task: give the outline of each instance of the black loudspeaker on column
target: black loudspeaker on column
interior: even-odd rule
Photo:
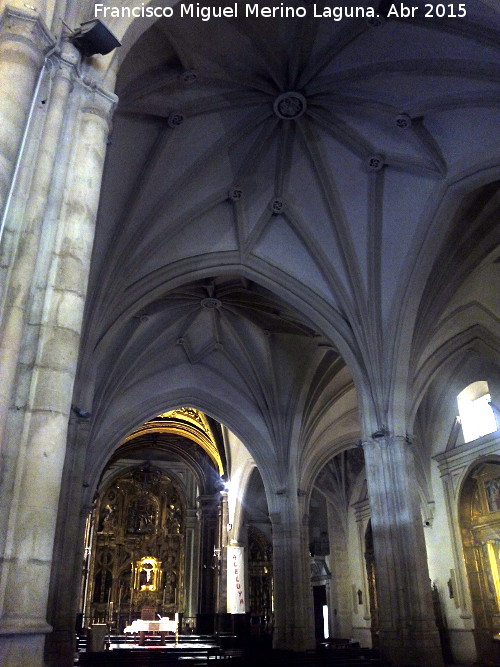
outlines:
[[[119,41],[105,25],[98,18],[81,24],[80,28],[71,35],[70,40],[82,54],[83,56],[88,57],[97,54],[105,55],[121,45]]]

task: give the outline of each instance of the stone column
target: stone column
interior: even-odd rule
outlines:
[[[365,500],[357,503],[354,507],[355,518],[357,530],[358,547],[361,563],[363,602],[363,621],[371,621],[370,607],[369,585],[366,568],[366,557],[365,553],[366,549],[366,541],[365,537],[368,522],[370,518],[370,510],[369,501]]]
[[[328,599],[330,620],[331,636],[339,638],[354,637],[353,630],[353,594],[352,586],[353,576],[353,565],[350,561],[349,557],[346,533],[342,523],[340,522],[338,513],[333,509],[331,502],[326,501],[328,526],[329,556],[327,561],[331,570],[331,576]],[[354,624],[358,625],[358,619],[354,618]],[[354,606],[355,613],[358,607]]]
[[[93,506],[83,504],[85,453],[89,441],[90,421],[71,415],[68,431],[67,450],[63,474],[63,482],[59,502],[59,509],[53,559],[48,608],[48,619],[53,629],[46,639],[45,652],[45,667],[71,667],[74,661],[75,641],[75,620],[79,605],[83,571],[85,563],[85,546],[83,538],[87,519]]]
[[[228,501],[227,492],[222,492],[219,507],[219,532],[218,547],[220,550],[220,566],[218,572],[217,601],[217,610],[218,614],[227,614],[227,550],[228,540],[227,527],[229,514],[228,513]]]
[[[187,512],[185,527],[186,535],[186,549],[185,570],[186,592],[185,615],[190,618],[190,624],[198,611],[198,594],[199,582],[200,560],[200,528],[199,523],[196,519],[196,510],[189,508]]]
[[[443,663],[438,632],[435,624],[422,520],[420,512],[413,453],[407,438],[387,435],[373,438],[363,443],[370,505],[377,578],[377,593],[379,605],[380,647],[383,656],[395,665],[420,667],[425,666],[442,667]]]
[[[200,546],[201,564],[199,596],[199,605],[197,624],[197,631],[201,633],[210,633],[214,631],[216,596],[216,590],[215,585],[216,581],[215,572],[217,556],[215,549],[217,543],[218,523],[218,505],[220,493],[204,495],[198,498],[199,508],[199,519],[201,523],[201,542]]]
[[[3,211],[10,185],[19,149],[37,80],[44,61],[44,55],[53,45],[53,39],[38,15],[12,7],[6,7],[0,17],[0,89],[2,93],[0,97],[0,211]]]
[[[273,549],[274,597],[274,622],[273,649],[303,651],[315,648],[314,620],[309,551],[308,518],[303,509],[303,498],[289,492],[280,492],[280,511],[271,511]]]
[[[111,112],[117,98],[88,82],[77,79],[75,83],[75,92],[81,101],[76,124],[72,126],[65,143],[71,146],[70,163],[61,165],[61,172],[67,175],[57,207],[56,228],[51,249],[47,278],[41,296],[40,319],[30,340],[34,349],[32,365],[23,375],[25,402],[17,411],[22,428],[9,434],[18,453],[0,581],[0,662],[5,667],[42,666],[44,636],[51,628],[45,621],[61,480],[65,456],[68,421],[77,361],[96,216]]]
[[[15,277],[12,284],[11,277],[18,266],[15,260],[16,246],[19,242],[24,222],[24,215],[12,216],[15,200],[11,188],[14,175],[22,170],[21,147],[25,146],[29,135],[27,126],[29,117],[34,114],[34,97],[38,82],[42,81],[43,67],[45,55],[53,45],[52,38],[38,15],[7,7],[0,17],[0,125],[0,364],[2,371],[2,381],[0,385],[0,452],[4,450],[4,433],[19,353],[20,341],[23,330],[26,301],[25,295],[29,290],[35,262],[31,256],[27,270],[28,276],[20,299],[18,294],[19,286]],[[22,320],[16,317],[15,300],[23,302],[20,309]],[[57,145],[59,134],[58,128],[51,140]],[[34,161],[35,156],[31,153],[30,160]],[[41,175],[46,169],[36,172]],[[5,534],[5,530],[0,530],[0,534]],[[57,106],[56,101],[50,109]]]
[[[54,180],[65,181],[65,173],[54,174],[57,158],[64,167],[61,143],[77,59],[70,47],[70,58],[51,56],[51,91],[40,119],[42,126],[38,137],[32,137],[29,148],[25,153],[24,171],[32,171],[36,163],[36,168],[30,179],[30,188],[23,206],[17,206],[14,214],[12,210],[9,220],[19,231],[21,243],[11,259],[6,291],[6,299],[0,331],[0,365],[2,376],[0,391],[0,448],[3,466],[7,470],[13,468],[20,451],[13,435],[22,429],[23,416],[18,407],[28,400],[29,376],[34,365],[37,346],[38,325],[44,303],[43,297],[50,263],[50,249],[54,243],[53,235],[44,228],[50,194],[55,190]],[[7,533],[5,522],[8,513],[2,510],[0,521],[0,546]],[[5,475],[4,482],[13,486],[13,480],[6,482],[9,476]],[[34,283],[38,272],[39,289]],[[50,229],[57,229],[57,224],[46,226]],[[43,238],[44,249],[39,249]],[[6,501],[10,507],[10,498]],[[0,508],[4,505],[0,499]]]

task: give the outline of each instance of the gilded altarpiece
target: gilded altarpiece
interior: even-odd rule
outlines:
[[[484,664],[498,664],[499,648],[492,641],[493,637],[500,638],[500,465],[496,463],[486,463],[478,467],[469,477],[464,485],[460,507],[460,519],[465,560],[469,582],[476,628],[474,632],[479,656]]]
[[[248,532],[248,578],[251,632],[257,637],[269,634],[272,630],[273,618],[273,552],[271,540],[260,530],[249,525]]]
[[[367,526],[365,537],[365,560],[367,577],[371,626],[372,647],[376,649],[379,645],[379,621],[376,574],[376,565],[373,541],[373,534],[370,520]],[[362,605],[362,591],[357,591],[357,603]]]
[[[119,629],[141,615],[147,609],[163,616],[172,616],[177,612],[182,613],[184,609],[185,525],[186,504],[180,486],[164,472],[145,463],[114,479],[102,492],[96,503],[87,592],[87,621],[111,623]]]

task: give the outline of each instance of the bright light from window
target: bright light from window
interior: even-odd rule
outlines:
[[[328,606],[324,604],[322,608],[323,612],[323,618],[324,634],[324,638],[328,638],[329,636],[329,631],[328,610]]]
[[[468,386],[458,395],[457,400],[464,438],[465,442],[470,442],[480,437],[490,433],[495,432],[498,428],[493,410],[491,406],[491,398],[489,391],[487,382],[483,381],[478,381]]]

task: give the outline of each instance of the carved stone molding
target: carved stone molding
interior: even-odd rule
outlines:
[[[211,297],[208,297],[201,300],[200,304],[202,308],[212,310],[216,309],[220,309],[222,305],[222,303],[219,299]]]
[[[385,159],[383,155],[379,154],[375,154],[366,158],[364,166],[365,166],[366,171],[371,172],[377,172],[382,170],[385,165]]]
[[[412,124],[412,120],[410,116],[409,115],[405,113],[401,113],[396,116],[395,122],[396,126],[400,129],[407,129],[411,128]]]
[[[284,201],[280,198],[275,198],[270,202],[269,207],[273,215],[278,215],[284,211],[285,205]]]
[[[180,78],[182,82],[186,84],[190,84],[194,83],[197,79],[198,78],[198,74],[195,69],[191,69],[183,72]]]
[[[167,121],[169,127],[173,129],[181,125],[184,121],[184,114],[180,112],[176,111],[172,111],[169,115]]]
[[[231,201],[235,202],[241,200],[241,199],[243,195],[243,191],[241,187],[235,186],[230,189],[228,193],[228,197]]]
[[[113,93],[102,88],[89,78],[85,78],[79,82],[84,90],[85,100],[82,107],[82,113],[92,114],[101,117],[110,125],[112,117],[119,98]]]
[[[307,103],[305,97],[300,92],[290,91],[281,94],[275,99],[273,107],[276,115],[280,118],[286,120],[293,120],[303,115],[307,108]]]
[[[6,7],[3,13],[0,17],[0,43],[7,41],[17,42],[30,47],[40,59],[40,64],[45,52],[55,45],[54,40],[48,29],[38,14],[28,13],[12,7]]]

